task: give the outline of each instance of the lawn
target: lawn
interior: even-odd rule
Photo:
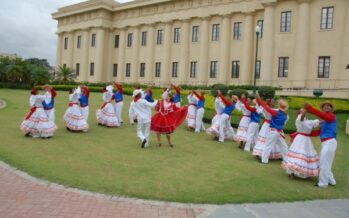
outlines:
[[[189,132],[183,124],[173,135],[175,147],[170,149],[165,142],[163,147],[159,148],[155,147],[155,134],[151,135],[151,144],[149,149],[141,150],[139,140],[136,136],[136,126],[131,126],[126,122],[122,128],[109,129],[98,126],[95,119],[95,110],[102,104],[101,93],[91,93],[90,118],[90,129],[88,133],[82,134],[76,134],[66,131],[63,124],[63,115],[68,103],[68,92],[59,92],[56,101],[56,121],[59,128],[54,137],[50,140],[26,138],[19,129],[19,125],[29,110],[28,105],[29,91],[0,89],[0,99],[7,101],[7,107],[0,110],[0,159],[34,176],[67,186],[104,193],[148,199],[182,202],[201,203],[229,203],[289,201],[316,199],[341,198],[349,198],[349,152],[348,143],[349,137],[345,135],[344,130],[348,114],[339,114],[339,141],[333,170],[338,186],[321,189],[314,187],[316,180],[289,179],[280,166],[280,161],[273,161],[267,165],[261,165],[250,155],[238,149],[236,143],[229,142],[219,143],[214,141],[204,133],[196,134]],[[126,96],[126,102],[124,110],[124,121],[127,121],[128,106],[130,98]],[[320,151],[320,144],[319,139],[315,139],[316,150]]]

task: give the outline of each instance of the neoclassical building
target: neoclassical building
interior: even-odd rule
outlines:
[[[139,0],[121,4],[111,0],[91,0],[82,3],[60,8],[51,16],[58,21],[57,66],[65,65],[75,69],[79,81],[104,82],[118,81],[128,83],[153,83],[164,86],[172,82],[178,84],[252,84],[256,71],[257,84],[279,86],[286,88],[304,89],[321,88],[328,89],[349,88],[349,28],[349,0]],[[257,38],[256,29],[257,24],[260,30]]]

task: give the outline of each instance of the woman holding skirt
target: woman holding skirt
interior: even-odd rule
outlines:
[[[120,123],[115,112],[115,110],[112,104],[113,97],[114,95],[113,91],[113,87],[112,85],[108,85],[103,91],[103,102],[104,102],[101,108],[96,111],[96,117],[99,125],[110,127],[119,127],[120,125]]]

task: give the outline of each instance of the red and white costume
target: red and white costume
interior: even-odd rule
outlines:
[[[57,127],[54,122],[49,119],[43,108],[42,102],[45,100],[45,96],[34,94],[30,96],[30,105],[31,109],[30,113],[26,116],[25,120],[21,123],[20,128],[25,134],[31,134],[33,138],[40,138],[38,137],[45,138],[52,137],[54,133],[57,129]]]
[[[176,128],[183,122],[187,114],[188,108],[189,107],[185,107],[179,108],[172,102],[168,102],[164,100],[160,100],[158,103],[156,108],[157,112],[152,118],[151,121],[151,130],[161,134],[169,134],[173,133]]]
[[[193,93],[187,96],[188,102],[188,111],[186,119],[187,125],[190,128],[195,129],[196,125],[195,126],[196,120],[197,108],[198,100],[194,95]]]
[[[308,120],[305,118],[302,122],[301,118],[302,116],[301,114],[297,116],[296,123],[297,131],[291,138],[293,137],[293,141],[291,145],[286,159],[282,163],[282,167],[286,170],[287,174],[293,174],[298,177],[303,178],[315,177],[319,175],[320,170],[320,166],[319,157],[312,143],[311,138],[313,129],[319,125],[319,120]]]
[[[258,135],[257,143],[255,145],[253,149],[253,155],[261,157],[264,149],[267,136],[268,135],[270,130],[270,126],[271,118],[272,118],[271,114],[264,109],[260,106],[257,106],[260,108],[257,110],[261,110],[264,117],[264,121]],[[274,145],[269,156],[269,159],[278,159],[282,158],[281,152],[280,151],[279,146]]]
[[[247,132],[251,117],[251,113],[250,111],[246,109],[245,105],[240,101],[238,101],[235,106],[237,110],[241,111],[243,114],[240,120],[238,128],[236,135],[238,141],[241,141],[246,142],[247,140]]]
[[[114,95],[112,86],[108,86],[104,92],[103,95],[103,101],[104,103],[101,108],[96,111],[96,117],[99,124],[104,125],[108,127],[119,127],[120,125],[120,123],[115,112],[115,110],[112,104],[113,95]]]
[[[79,100],[81,92],[80,86],[79,88],[75,89],[73,93],[69,95],[69,106],[66,111],[64,115],[65,126],[70,130],[74,131],[78,131],[87,132],[87,131],[89,127],[85,118],[81,112],[79,105]]]
[[[46,91],[44,95],[44,110],[47,115],[52,122],[55,122],[55,115],[54,100],[57,95],[57,93],[52,87],[50,91]]]

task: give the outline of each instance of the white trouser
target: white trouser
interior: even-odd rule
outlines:
[[[322,146],[320,154],[320,168],[319,181],[318,185],[324,187],[328,186],[328,184],[335,185],[336,185],[336,181],[335,180],[332,171],[332,164],[334,159],[337,146],[337,140],[335,139],[332,139],[322,142]]]
[[[181,103],[180,102],[176,102],[178,103],[175,103],[176,107],[180,108],[181,107]]]
[[[249,127],[248,125],[247,136],[247,140],[244,149],[246,152],[250,152],[250,147],[253,143],[254,146],[258,139],[259,125],[259,124],[254,122],[250,122]]]
[[[134,124],[135,119],[137,118],[136,114],[132,111],[134,110],[129,110],[129,120],[130,124]]]
[[[224,142],[225,136],[224,130],[225,128],[229,128],[231,126],[228,126],[229,119],[230,117],[226,114],[224,113],[220,115],[219,120],[219,140],[220,142]]]
[[[272,149],[273,149],[273,146],[279,146],[280,151],[284,160],[287,156],[288,151],[288,147],[285,141],[285,140],[278,131],[272,130],[268,133],[267,138],[265,143],[265,147],[262,153],[262,162],[264,163],[268,163],[270,154]]]
[[[87,107],[80,107],[80,110],[83,117],[85,118],[86,122],[88,121],[89,111],[89,106],[85,106]]]
[[[138,120],[137,125],[137,135],[141,140],[142,142],[145,138],[147,142],[146,141],[145,147],[148,147],[149,143],[150,132],[151,122],[147,122],[145,123],[143,122]]]
[[[205,130],[204,124],[203,124],[204,108],[199,108],[197,111],[196,117],[195,128],[195,132],[200,132],[201,130]]]
[[[55,109],[53,108],[49,110],[45,110],[45,112],[47,115],[50,121],[55,122]]]
[[[114,106],[116,115],[118,120],[120,123],[123,122],[122,118],[123,102],[123,101],[119,102],[116,102]]]

